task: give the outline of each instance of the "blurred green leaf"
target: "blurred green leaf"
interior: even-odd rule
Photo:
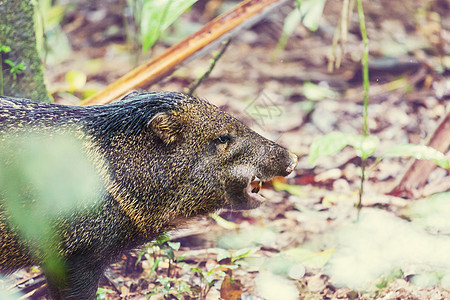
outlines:
[[[53,5],[51,0],[37,0],[37,8],[40,15],[40,22],[43,22],[43,27],[45,31],[49,31],[59,26],[62,19],[64,17],[65,7],[64,5]]]
[[[300,185],[292,185],[284,183],[278,180],[273,180],[273,187],[277,190],[281,190],[286,191],[291,194],[294,195],[299,196],[303,196],[305,195],[305,191],[304,191],[302,186]]]
[[[141,30],[143,47],[143,51],[149,50],[159,37],[161,33],[165,30],[186,10],[199,0],[144,0],[142,12]]]
[[[410,278],[411,283],[422,288],[425,288],[434,286],[438,285],[439,281],[440,273],[439,275],[436,271],[433,271],[424,273],[418,274],[416,274]]]
[[[83,210],[95,204],[98,197],[99,183],[99,177],[93,165],[83,152],[81,142],[75,138],[75,133],[66,132],[62,134],[55,133],[27,134],[4,134],[0,136],[0,192],[2,204],[11,221],[17,229],[26,245],[32,249],[34,255],[44,256],[44,268],[48,274],[57,280],[63,280],[65,275],[65,267],[64,262],[59,252],[59,237],[54,231],[54,219],[64,213],[69,213],[76,209]]]
[[[335,93],[334,91],[327,87],[323,87],[310,82],[306,82],[303,86],[302,91],[303,94],[308,100],[317,101],[321,100],[325,98],[334,98],[336,94]]]
[[[219,248],[217,249],[221,249],[216,251],[217,257],[217,262],[219,262],[224,259],[231,258],[231,253],[228,251],[224,249]],[[209,249],[208,252],[210,252]]]
[[[168,241],[167,243],[170,248],[176,251],[179,250],[179,249],[181,245],[181,243],[179,242],[172,242]]]
[[[290,269],[297,264],[299,263],[283,253],[282,254],[271,257],[265,260],[265,261],[260,267],[260,271],[269,271],[274,274],[285,276],[288,276]]]
[[[357,143],[353,144],[351,144],[355,149],[357,151],[357,155],[364,159],[366,159],[372,155],[375,151],[379,145],[379,141],[378,137],[371,135],[367,136],[363,136],[361,140]]]
[[[232,262],[234,262],[238,260],[246,257],[255,253],[259,249],[257,248],[245,248],[237,250],[232,254]]]
[[[99,92],[99,90],[97,89],[83,89],[82,94],[82,99],[85,99]]]
[[[109,289],[102,288],[98,288],[96,294],[96,299],[99,300],[106,299],[106,294],[109,293],[113,293],[115,292]]]
[[[376,285],[377,288],[381,289],[386,287],[391,283],[397,279],[400,278],[402,278],[404,274],[401,268],[394,268],[390,273],[385,276],[381,277]]]
[[[3,45],[0,41],[0,52],[7,53],[11,51],[11,48],[9,46]]]
[[[302,18],[303,16],[303,23],[309,30],[313,31],[317,30],[318,26],[319,23],[322,16],[324,7],[326,2],[326,0],[306,0],[301,2],[300,11]]]
[[[174,252],[172,248],[166,246],[163,250],[164,250],[165,256],[169,258],[172,262],[173,261],[175,260],[175,256]]]
[[[71,48],[69,40],[61,28],[60,24],[68,7],[75,5],[74,3],[62,5],[57,5],[57,1],[47,0],[37,0],[35,7],[35,32],[37,48],[39,51],[42,59],[44,60],[46,64],[56,64],[67,58],[71,52]]]
[[[66,82],[68,85],[68,90],[69,92],[73,92],[77,90],[79,90],[85,86],[87,79],[87,78],[86,74],[80,71],[72,70],[68,72],[67,71],[65,78]]]
[[[283,31],[278,43],[277,48],[280,49],[284,49],[289,37],[293,34],[299,23],[303,21],[303,23],[309,30],[313,31],[317,30],[320,20],[322,16],[323,10],[326,0],[309,0],[303,1],[297,0],[297,8],[291,11],[285,19],[283,27]]]
[[[335,249],[334,247],[317,253],[307,249],[301,248],[295,248],[289,249],[283,252],[285,254],[290,257],[296,261],[304,264],[309,267],[316,268],[322,268],[329,260],[334,253]]]
[[[424,227],[443,232],[450,232],[450,191],[437,193],[417,201],[410,202],[409,205],[404,208],[402,214],[412,221],[414,223],[418,223]]]
[[[52,137],[47,134],[26,134],[18,136],[1,136],[0,159],[0,176],[1,188],[9,195],[20,198],[32,196],[32,199],[23,198],[27,200],[34,200],[26,203],[40,208],[47,215],[58,215],[62,212],[71,210],[75,208],[82,208],[97,201],[100,182],[97,172],[93,164],[87,158],[80,141],[76,139],[76,133],[66,132],[64,133],[53,133]],[[30,195],[20,194],[21,189],[30,191]]]
[[[4,59],[4,63],[5,63],[11,67],[14,67],[15,65],[16,64],[9,59]]]
[[[379,144],[379,139],[375,136],[369,136],[365,137],[360,135],[346,133],[340,132],[333,132],[317,138],[314,140],[310,148],[309,160],[313,166],[317,160],[321,156],[331,156],[336,154],[340,151],[346,146],[352,146],[356,151],[358,156],[363,157],[361,158],[366,159],[373,154]]]
[[[302,16],[301,15],[300,11],[297,9],[293,9],[288,15],[285,19],[283,27],[283,31],[278,43],[277,48],[280,49],[284,49],[287,42],[290,36],[291,36],[295,29],[301,21]]]
[[[4,62],[10,66],[11,67],[10,72],[13,76],[14,79],[16,79],[18,74],[19,74],[26,69],[25,63],[21,62],[17,64],[8,59],[4,59]]]
[[[347,134],[340,132],[333,132],[326,135],[316,138],[313,142],[310,147],[309,159],[312,165],[314,165],[319,156],[331,156],[336,154],[349,144],[347,140]]]
[[[211,218],[216,221],[217,224],[223,228],[230,230],[236,229],[239,228],[239,224],[234,223],[226,220],[217,214],[213,213],[212,215],[211,213]]]
[[[449,169],[449,162],[445,155],[437,150],[433,148],[423,145],[406,144],[402,145],[398,145],[391,148],[386,151],[383,155],[383,157],[413,157],[417,159],[427,159],[432,160],[439,166],[445,169]]]

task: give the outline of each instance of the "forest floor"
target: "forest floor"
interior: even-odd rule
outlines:
[[[234,115],[255,130],[298,154],[299,163],[294,175],[265,184],[261,192],[268,201],[260,208],[250,211],[222,211],[215,220],[210,217],[199,218],[169,235],[170,240],[129,253],[108,269],[100,287],[105,288],[99,296],[108,299],[141,299],[154,292],[150,299],[220,299],[450,299],[450,177],[448,171],[438,167],[430,174],[423,188],[410,190],[407,195],[388,195],[411,162],[405,158],[386,158],[374,165],[376,157],[391,146],[407,143],[424,144],[449,109],[450,89],[449,73],[450,29],[450,8],[446,1],[400,1],[379,0],[364,2],[368,34],[370,41],[370,79],[369,130],[381,141],[376,151],[368,160],[369,170],[364,187],[361,213],[356,208],[361,177],[361,159],[353,148],[347,147],[334,156],[320,157],[314,167],[309,160],[310,146],[315,138],[334,131],[363,134],[363,92],[361,70],[362,43],[356,13],[352,16],[340,70],[327,71],[334,31],[339,18],[341,2],[328,0],[318,31],[311,32],[299,24],[283,50],[276,49],[287,7],[282,8],[264,21],[238,33],[210,76],[195,93]],[[77,104],[81,95],[103,88],[133,68],[137,53],[128,50],[120,0],[96,1],[81,1],[75,9],[67,9],[61,27],[65,46],[49,53],[46,71],[48,88],[58,103]],[[149,89],[182,92],[208,68],[211,56],[207,54],[188,63]],[[151,55],[157,55],[187,31],[194,31],[216,14],[200,4],[181,19],[181,25],[157,44]],[[87,84],[71,92],[65,75],[74,69],[87,75]],[[30,272],[20,272],[15,278],[28,278]],[[155,259],[159,261],[158,267],[152,269]],[[149,56],[141,55],[141,64]]]

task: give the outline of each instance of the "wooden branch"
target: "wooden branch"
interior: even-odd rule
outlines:
[[[432,161],[424,160],[415,160],[406,171],[400,181],[389,194],[398,196],[411,197],[415,195],[414,191],[421,189],[426,182],[431,172],[436,168],[436,164]],[[446,154],[449,150],[450,144],[450,112],[448,112],[446,116],[441,120],[437,128],[431,137],[427,145]]]
[[[180,64],[188,59],[194,54],[222,38],[229,38],[230,35],[235,34],[237,29],[242,29],[243,26],[250,26],[263,17],[266,13],[286,1],[282,0],[245,0],[233,9],[219,16],[206,25],[201,29],[179,43],[169,48],[159,56],[129,72],[108,86],[103,90],[81,102],[80,105],[106,104],[132,90],[149,86],[175,70]]]
[[[193,95],[193,94],[197,88],[198,88],[205,78],[208,78],[215,66],[217,62],[222,56],[225,52],[231,42],[231,39],[228,39],[228,40],[224,45],[218,54],[213,58],[209,68],[208,69],[205,73],[201,76],[192,84],[191,85],[188,90],[188,95]]]

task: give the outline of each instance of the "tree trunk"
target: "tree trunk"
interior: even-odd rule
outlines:
[[[10,47],[10,52],[6,53],[0,53],[1,58],[3,79],[0,83],[3,87],[3,95],[7,96],[20,97],[47,102],[51,102],[45,86],[43,75],[42,64],[37,51],[34,22],[34,8],[31,0],[0,0],[0,41],[2,45]],[[12,68],[9,64],[5,63],[5,59],[10,60],[13,64],[17,65],[23,62],[26,69],[14,75],[10,72]]]

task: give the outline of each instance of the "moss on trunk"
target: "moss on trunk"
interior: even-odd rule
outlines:
[[[42,64],[36,46],[36,40],[34,22],[34,8],[31,0],[0,0],[0,41],[2,45],[10,47],[10,52],[2,54],[3,94],[7,96],[20,97],[47,102],[51,102],[45,86],[43,75]],[[11,66],[3,61],[7,58],[16,65],[23,62],[26,68],[16,76],[11,75]]]

